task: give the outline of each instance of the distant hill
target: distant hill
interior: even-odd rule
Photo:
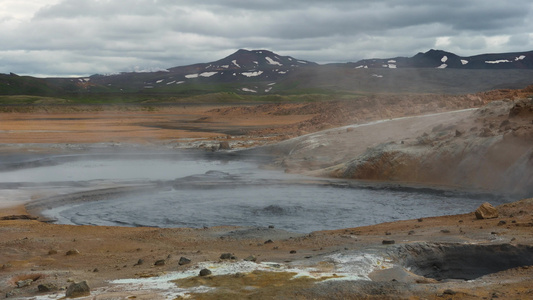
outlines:
[[[384,59],[367,59],[359,61],[355,63],[347,63],[351,66],[357,68],[433,68],[476,69],[533,69],[533,51],[525,52],[502,53],[494,54],[484,54],[466,57],[462,57],[452,53],[440,50],[433,50],[423,53],[419,53],[414,56],[409,58],[403,57],[399,57]]]
[[[110,75],[95,75],[79,78],[37,78],[12,74],[0,74],[0,95],[25,95],[55,97],[66,99],[82,99],[89,102],[107,103],[107,101],[130,102],[157,101],[165,97],[172,100],[216,93],[243,95],[304,95],[315,94],[336,96],[378,92],[399,93],[436,93],[451,94],[472,93],[494,89],[515,88],[522,88],[533,83],[533,51],[495,54],[485,54],[467,57],[463,57],[441,50],[432,50],[409,57],[399,57],[383,59],[367,59],[355,62],[320,65],[316,63],[287,56],[282,56],[267,50],[247,50],[241,49],[226,57],[212,62],[175,67],[155,72],[128,72]],[[229,101],[233,98],[224,96]]]

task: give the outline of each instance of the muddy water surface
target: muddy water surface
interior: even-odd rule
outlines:
[[[141,185],[150,184],[151,188],[133,193],[113,193],[95,198],[88,197],[82,201],[63,201],[47,207],[41,214],[62,224],[173,227],[196,227],[226,225],[253,226],[270,226],[295,232],[308,232],[322,230],[346,228],[414,218],[463,213],[472,211],[487,199],[475,195],[452,191],[398,187],[361,185],[355,182],[310,178],[259,168],[256,162],[228,156],[195,156],[172,154],[125,154],[55,156],[24,158],[1,165],[0,182],[15,184],[21,188],[36,183],[41,187],[48,187],[83,184],[90,187],[92,183],[112,182],[116,184]],[[506,200],[495,198],[490,201],[496,205]]]

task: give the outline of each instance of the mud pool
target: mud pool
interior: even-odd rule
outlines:
[[[225,225],[264,227],[269,226],[294,232],[308,232],[322,230],[346,228],[409,219],[471,212],[488,198],[477,195],[454,191],[384,185],[372,185],[349,181],[314,178],[288,174],[281,171],[260,169],[256,160],[234,156],[218,155],[188,155],[171,153],[96,154],[18,157],[3,161],[0,165],[0,185],[3,190],[24,190],[29,192],[58,191],[57,195],[35,199],[30,205],[41,205],[40,213],[57,223],[64,224],[116,226],[187,227],[198,228]],[[504,203],[506,199],[497,197],[489,199],[493,205]]]

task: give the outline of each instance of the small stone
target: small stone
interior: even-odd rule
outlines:
[[[423,222],[423,220],[424,219],[420,218],[419,217],[418,222]]]
[[[5,298],[9,298],[15,296],[16,294],[15,290],[12,290],[10,291],[5,294]]]
[[[477,219],[488,219],[495,218],[499,217],[497,209],[489,203],[485,202],[475,211],[475,215]]]
[[[95,273],[100,271],[98,270],[100,269],[97,268],[93,269],[94,274]]]
[[[269,225],[268,228],[271,229],[275,228],[275,226],[273,225]]]
[[[450,230],[446,229],[444,229],[440,231],[442,232],[440,233],[447,233],[445,234],[450,233]]]
[[[90,290],[89,286],[86,281],[84,281],[77,283],[73,283],[67,288],[66,295],[67,298],[74,298],[79,297],[86,296],[90,295]]]
[[[44,283],[46,284],[42,284],[38,285],[38,291],[41,292],[50,292],[55,291],[59,289],[55,284],[49,283]]]
[[[499,222],[497,225],[500,226],[508,224],[506,223],[508,222],[502,220],[500,221]]]
[[[22,288],[30,285],[33,283],[33,279],[27,279],[25,280],[21,280],[16,282],[16,284],[18,288]]]
[[[273,241],[269,239],[270,240],[265,241],[264,244],[268,244],[273,243]]]
[[[72,249],[66,252],[67,257],[68,256],[77,255],[81,253],[76,249]]]
[[[290,254],[294,254],[298,252],[296,250],[292,250],[291,249]]]
[[[134,266],[141,265],[145,262],[144,261],[143,259],[139,259],[135,265],[134,263]]]
[[[257,258],[255,256],[251,255],[249,256],[243,260],[247,261],[256,262],[257,260]]]
[[[390,235],[393,233],[389,232],[385,232],[385,235],[389,236]]]
[[[222,255],[221,253],[220,259],[227,260],[232,258],[232,254],[230,253],[223,253]]]
[[[158,260],[153,264],[156,266],[161,266],[165,265],[166,262],[163,258],[162,260]]]
[[[395,244],[395,240],[384,240],[383,239],[382,244],[387,245]]]
[[[199,276],[205,277],[203,276],[206,276],[211,275],[212,273],[209,269],[205,268],[201,270],[200,269]]]
[[[49,250],[48,255],[54,255],[58,253],[58,251],[53,249],[51,250]]]
[[[416,233],[414,232],[416,231],[412,230],[408,232],[408,235],[412,235]]]
[[[443,294],[446,295],[455,295],[456,293],[456,292],[450,289],[447,289],[443,291]]]
[[[181,257],[178,263],[180,265],[185,265],[191,263],[191,260],[185,257]]]

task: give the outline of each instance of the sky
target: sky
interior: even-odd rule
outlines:
[[[12,73],[41,77],[65,77],[138,71],[154,71],[178,66],[215,61],[231,54],[239,49],[263,49],[305,60],[321,63],[350,62],[371,58],[411,57],[417,53],[435,49],[445,50],[461,56],[489,53],[531,51],[533,47],[533,0],[499,1],[471,0],[259,0],[0,0],[0,73]]]

